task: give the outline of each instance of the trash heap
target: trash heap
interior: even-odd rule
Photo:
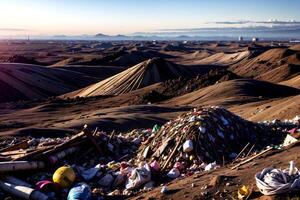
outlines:
[[[207,107],[194,110],[182,115],[160,127],[156,125],[151,129],[136,129],[128,133],[118,133],[114,132],[108,133],[96,130],[89,130],[86,125],[83,130],[74,136],[59,138],[27,138],[21,137],[0,139],[0,199],[4,199],[9,195],[32,200],[41,199],[66,199],[71,200],[80,199],[84,200],[101,198],[109,196],[127,196],[143,190],[147,190],[181,176],[189,175],[204,170],[211,170],[239,157],[244,150],[248,149],[248,154],[255,151],[260,150],[277,141],[281,134],[276,135],[267,125],[249,122],[220,107]]]
[[[86,199],[97,193],[98,197],[108,194],[112,188],[118,187],[120,183],[125,185],[126,178],[124,170],[121,173],[120,169],[127,168],[128,172],[132,170],[130,163],[126,162],[134,155],[138,148],[141,141],[136,135],[142,131],[136,131],[131,133],[134,138],[113,132],[109,134],[96,130],[92,131],[85,126],[84,130],[77,134],[71,137],[57,138],[21,138],[17,138],[10,137],[6,143],[2,140],[0,152],[1,159],[0,166],[0,199],[4,199],[9,195],[23,199]],[[146,135],[147,130],[143,131]]]
[[[177,162],[181,163],[186,168],[194,167],[209,163],[223,164],[236,158],[241,151],[248,143],[255,145],[255,149],[262,149],[273,142],[269,138],[277,139],[274,135],[268,138],[268,134],[272,134],[267,126],[247,121],[221,107],[208,107],[206,108],[196,109],[180,116],[176,119],[168,122],[156,133],[151,136],[140,148],[138,156],[139,160],[144,160],[151,161],[156,160],[163,169],[172,169]]]

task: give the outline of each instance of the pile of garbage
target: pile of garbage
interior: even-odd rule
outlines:
[[[114,132],[108,133],[96,130],[89,130],[87,126],[79,133],[73,136],[60,138],[8,138],[0,141],[0,192],[0,199],[4,199],[8,195],[16,196],[23,199],[66,199],[70,200],[81,199],[100,199],[107,196],[115,196],[131,195],[141,190],[147,190],[181,176],[190,175],[200,171],[214,169],[231,161],[238,158],[242,153],[247,154],[264,148],[268,145],[278,142],[278,138],[282,138],[282,134],[273,131],[267,125],[250,122],[245,120],[223,108],[217,107],[207,107],[193,110],[170,121],[161,127],[156,125],[151,129],[137,129],[127,133],[118,133]]]
[[[180,163],[185,168],[197,168],[205,166],[209,163],[223,164],[236,158],[241,151],[247,144],[251,146],[255,144],[255,149],[261,149],[272,143],[276,143],[276,139],[283,137],[279,132],[276,136],[269,127],[262,124],[255,123],[245,120],[221,107],[207,107],[194,110],[180,116],[176,119],[169,122],[162,126],[160,130],[156,133],[151,135],[145,143],[140,148],[138,156],[139,160],[157,161],[163,169],[172,169],[176,163]],[[269,137],[272,133],[272,137]]]
[[[4,199],[8,194],[23,199],[87,199],[92,196],[92,192],[97,193],[99,197],[110,192],[112,188],[116,187],[125,180],[126,182],[125,171],[120,169],[126,168],[131,171],[131,165],[126,161],[132,158],[138,148],[139,142],[130,136],[124,137],[114,132],[109,134],[96,130],[92,131],[85,127],[83,131],[71,137],[57,138],[31,138],[27,140],[25,138],[10,138],[6,143],[2,141],[0,152],[1,159],[0,166],[0,191],[5,191],[5,193],[0,192],[0,199]],[[96,192],[91,190],[96,188]],[[78,195],[84,197],[78,198]]]

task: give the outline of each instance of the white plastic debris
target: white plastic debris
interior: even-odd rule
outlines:
[[[161,191],[162,194],[166,194],[168,192],[168,188],[165,186],[163,186],[161,190]]]
[[[188,153],[192,151],[193,149],[193,144],[192,140],[186,140],[183,145],[183,151],[186,153]]]
[[[290,161],[289,171],[289,175],[291,176],[296,174],[295,164],[294,161]]]
[[[266,168],[261,171],[263,172],[260,172],[255,175],[256,183],[256,184],[262,194],[267,195],[273,195],[277,194],[288,193],[300,190],[300,175],[298,170],[295,166],[294,162],[290,160],[290,166],[289,168],[284,170],[271,168]]]
[[[216,161],[212,163],[209,163],[209,164],[205,166],[205,171],[213,170],[219,168],[220,166],[216,164]]]
[[[202,126],[201,127],[200,125],[199,130],[201,133],[205,133],[206,132],[206,128]]]
[[[140,145],[142,141],[140,138],[135,138],[135,140],[134,138],[132,142],[136,145]]]
[[[168,177],[174,179],[179,177],[180,175],[180,171],[176,168],[172,168],[167,174]]]
[[[284,140],[283,145],[284,147],[289,145],[298,141],[297,139],[293,137],[289,134],[287,134],[286,138]]]
[[[130,176],[127,180],[126,185],[126,189],[134,189],[139,187],[143,184],[146,183],[151,180],[151,174],[150,167],[146,162],[143,166],[133,169]]]

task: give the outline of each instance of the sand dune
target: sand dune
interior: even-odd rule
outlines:
[[[154,51],[149,50],[145,51],[141,51],[131,50],[129,51],[127,51],[123,54],[113,60],[110,61],[109,64],[115,66],[132,66],[149,59],[156,57],[164,58],[171,57],[161,53]]]
[[[97,78],[100,81],[105,79],[118,73],[122,71],[127,68],[125,68],[116,66],[98,66],[80,65],[65,65],[67,66],[57,67],[55,68],[58,69],[63,69],[67,70],[84,74],[88,76]]]
[[[286,86],[274,84],[268,82],[249,79],[239,79],[235,80],[227,81],[221,83],[210,86],[172,99],[165,102],[166,104],[181,105],[187,105],[187,104],[195,106],[204,105],[227,105],[225,106],[233,105],[237,105],[249,102],[255,101],[259,101],[265,99],[284,97],[300,94],[300,90],[298,89]]]
[[[199,50],[197,51],[196,51],[192,53],[187,55],[186,57],[190,59],[201,59],[211,56],[213,53],[211,51],[205,50]]]
[[[85,97],[103,95],[116,95],[128,92],[151,85],[155,83],[162,82],[170,79],[174,79],[183,76],[191,76],[191,73],[185,68],[162,59],[154,58],[141,63],[130,68],[107,79],[78,91],[77,91],[65,96],[72,97],[78,96],[81,97]]]
[[[275,48],[267,51],[259,55],[252,59],[247,60],[247,61],[242,63],[238,63],[230,67],[231,70],[237,74],[242,76],[251,77],[255,77],[267,72],[280,66],[284,64],[299,64],[300,60],[295,51],[289,49],[283,48]]]
[[[255,102],[244,104],[237,106],[232,106],[231,105],[230,110],[235,113],[239,113],[242,116],[252,121],[260,121],[278,119],[289,119],[293,118],[297,115],[299,114],[300,106],[300,95],[295,95],[297,96],[291,96],[283,98],[270,99],[258,102]]]
[[[300,51],[300,44],[296,44],[296,45],[291,46],[289,49],[297,51]]]
[[[6,125],[2,126],[2,130],[30,127],[48,128],[53,126],[57,128],[79,128],[85,123],[98,124],[100,118],[107,116],[104,120],[107,127],[117,121],[121,129],[128,125],[126,117],[136,125],[141,123],[137,120],[146,120],[149,126],[157,120],[147,120],[147,113],[158,106],[167,104],[170,108],[180,106],[189,107],[205,105],[223,105],[238,114],[252,120],[261,120],[275,118],[293,117],[299,113],[299,95],[300,83],[299,72],[300,60],[299,45],[292,45],[288,43],[275,44],[261,41],[257,44],[230,42],[188,42],[184,44],[178,41],[174,42],[159,41],[155,42],[109,42],[104,45],[98,42],[61,42],[42,42],[26,44],[22,43],[8,44],[1,43],[1,57],[4,62],[10,57],[12,62],[18,59],[12,55],[22,55],[26,58],[32,58],[41,63],[57,64],[64,66],[48,67],[43,67],[32,65],[11,64],[9,68],[3,63],[0,68],[0,85],[2,93],[0,101],[29,100],[59,95],[72,98],[57,100],[52,98],[47,100],[14,102],[0,104],[1,119]],[[120,117],[117,107],[126,106]],[[174,114],[172,110],[160,117],[169,117]],[[151,118],[156,118],[157,114],[153,111]],[[247,77],[252,77],[257,80],[241,79]],[[166,60],[151,59],[157,56]],[[115,109],[115,116],[108,114]],[[152,102],[153,107],[144,105]],[[83,98],[73,98],[78,96]],[[138,106],[140,110],[136,112]]]
[[[299,75],[295,76],[295,77],[285,81],[280,82],[280,84],[289,86],[297,88],[300,88],[300,75]]]
[[[15,101],[22,100],[26,100],[41,99],[66,93],[77,89],[83,87],[96,81],[94,78],[88,77],[81,74],[64,70],[54,69],[43,67],[36,65],[19,64],[11,63],[0,64],[0,87],[1,89],[0,102]]]
[[[89,65],[93,66],[98,65],[114,66],[118,66],[127,67],[132,66],[144,61],[155,57],[159,57],[164,58],[171,57],[170,55],[166,55],[158,52],[149,50],[142,51],[131,49],[132,50],[120,49],[118,50],[105,52],[99,55],[88,55],[76,56],[65,59],[58,62],[52,65],[54,67],[58,66],[75,65]]]
[[[196,62],[196,64],[200,64],[207,65],[207,64],[214,65],[227,65],[234,64],[249,56],[251,52],[249,51],[241,51],[243,52],[231,53],[225,53],[223,52],[214,54],[210,56],[194,62]]]
[[[286,64],[281,66],[266,72],[254,78],[256,79],[263,80],[275,83],[277,83],[291,79],[299,75],[300,75],[300,65],[288,64]]]

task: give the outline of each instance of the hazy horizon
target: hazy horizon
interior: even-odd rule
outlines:
[[[261,1],[256,0],[249,2],[233,0],[229,1],[222,0],[210,1],[206,0],[202,1],[190,0],[182,1],[176,0],[172,1],[162,0],[146,0],[142,1],[134,0],[130,0],[124,1],[120,0],[100,1],[92,0],[88,1],[70,0],[46,0],[42,1],[26,0],[11,0],[9,1],[0,1],[0,37],[20,37],[28,35],[32,36],[41,37],[59,35],[77,36],[78,35],[94,35],[100,33],[111,35],[115,35],[119,34],[130,35],[138,34],[146,36],[155,34],[159,36],[177,36],[181,35],[192,36],[209,36],[212,34],[215,36],[230,36],[235,37],[240,34],[250,37],[258,33],[258,35],[274,37],[294,37],[298,38],[300,31],[300,13],[297,11],[300,6],[300,2],[296,0],[283,0],[273,1],[269,0]],[[290,35],[286,35],[288,30]]]

